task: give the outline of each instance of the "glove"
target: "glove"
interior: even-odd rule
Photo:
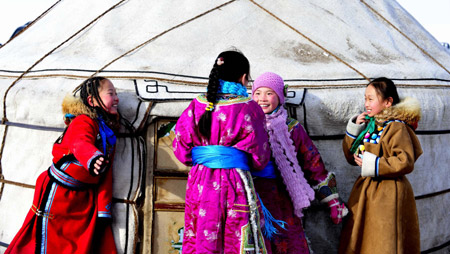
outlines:
[[[344,217],[348,214],[348,210],[344,203],[340,203],[338,199],[333,199],[327,202],[328,206],[330,209],[330,216],[334,224],[338,224],[341,222],[342,222],[343,217]]]
[[[90,164],[89,167],[89,171],[92,176],[95,176],[103,174],[106,170],[109,163],[109,162],[106,157],[102,155],[99,155],[92,159]],[[99,169],[97,169],[98,174],[94,173],[96,172],[94,171],[97,160],[99,160],[101,157],[103,160]]]
[[[327,177],[320,183],[313,188],[317,190],[317,195],[321,203],[327,203],[330,210],[330,216],[334,224],[338,224],[343,220],[341,219],[348,214],[348,210],[344,203],[340,203],[338,199],[339,195],[337,192],[337,186],[335,176],[333,173],[329,173]]]

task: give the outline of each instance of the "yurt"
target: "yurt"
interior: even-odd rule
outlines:
[[[328,170],[336,174],[340,198],[346,202],[360,170],[346,163],[341,146],[347,121],[352,115],[362,112],[364,89],[370,79],[383,76],[393,79],[401,96],[416,97],[421,102],[422,118],[416,131],[424,152],[415,165],[415,170],[407,176],[414,190],[419,217],[422,253],[444,254],[450,252],[450,153],[446,148],[450,141],[450,53],[394,0],[331,1],[254,0],[178,1],[119,0],[76,1],[60,0],[0,48],[1,139],[0,154],[0,253],[4,252],[18,230],[31,206],[36,177],[50,166],[52,145],[65,128],[61,107],[62,99],[84,80],[92,76],[108,77],[118,89],[120,100],[119,111],[136,129],[120,133],[114,162],[113,231],[119,253],[182,253],[185,185],[189,168],[179,163],[172,153],[173,125],[192,98],[205,91],[209,73],[215,58],[221,51],[236,47],[250,59],[252,78],[268,70],[280,74],[289,86],[288,103],[290,114],[303,125],[319,150]],[[315,201],[305,213],[303,223],[313,253],[336,253],[342,225],[332,225],[327,207]]]

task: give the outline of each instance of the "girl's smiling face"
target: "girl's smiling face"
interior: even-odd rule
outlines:
[[[102,101],[104,105],[104,110],[110,114],[118,114],[118,107],[119,99],[117,95],[116,90],[114,86],[110,80],[106,79],[105,79],[101,81],[101,85],[99,91],[99,96]],[[101,104],[99,103],[94,99],[93,101],[92,99],[93,106],[97,106],[101,107]]]
[[[262,109],[265,114],[269,114],[271,113],[278,107],[279,103],[279,99],[277,94],[271,88],[265,87],[260,87],[254,91],[253,96],[252,96],[254,101],[258,103],[258,105],[260,105]]]
[[[386,98],[388,99],[383,100],[380,95],[378,95],[377,91],[372,85],[368,85],[366,89],[365,94],[365,107],[366,111],[370,117],[372,117],[379,113],[386,108],[392,106],[392,97]]]

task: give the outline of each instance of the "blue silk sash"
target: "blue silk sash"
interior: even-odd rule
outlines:
[[[194,165],[200,164],[205,166],[209,168],[222,168],[226,169],[237,168],[244,170],[250,170],[248,163],[248,158],[246,153],[236,148],[232,147],[223,146],[217,145],[212,145],[208,146],[197,146],[192,149],[192,159]]]
[[[252,176],[264,178],[273,179],[277,178],[277,176],[275,172],[275,168],[274,163],[272,160],[270,160],[267,165],[264,169],[259,171],[253,170],[251,172]]]

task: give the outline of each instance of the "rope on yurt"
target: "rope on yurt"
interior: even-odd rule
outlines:
[[[11,40],[15,38],[19,35],[21,34],[34,24],[35,22],[39,20],[44,16],[59,3],[62,1],[60,0],[59,0],[55,3],[49,8],[40,15],[19,32],[12,37],[6,42],[2,45],[0,45],[0,49],[10,42]]]
[[[57,46],[53,49],[51,50],[38,60],[32,65],[15,80],[6,90],[3,99],[3,118],[2,123],[6,119],[7,121],[6,108],[6,98],[11,88],[28,73],[38,64],[43,61],[43,60],[54,52],[73,38],[82,32],[88,27],[94,23],[102,17],[121,4],[127,0],[121,0],[121,1],[117,3],[104,12],[96,18],[91,21],[64,41]]]
[[[34,189],[35,187],[35,185],[26,184],[18,182],[7,180],[4,179],[2,174],[0,181],[2,183],[10,184],[13,185],[26,188]]]
[[[277,20],[291,29],[295,32],[303,37],[327,53],[332,56],[339,61],[357,73],[361,76],[368,81],[370,81],[370,79],[362,73],[352,66],[339,57],[322,46],[304,34],[299,31],[277,16],[254,1],[250,0],[251,4],[252,3],[273,17]]]
[[[2,170],[2,160],[3,152],[6,136],[8,130],[8,126],[5,126],[4,133],[2,139],[1,147],[0,148],[0,178],[1,182],[0,193],[0,201],[2,196],[5,183],[4,176]]]
[[[3,97],[3,115],[1,124],[5,124],[8,121],[6,111],[6,99],[9,92],[14,85],[20,80],[33,68],[38,64],[44,60],[44,59],[80,33],[103,16],[109,12],[114,9],[122,3],[127,0],[122,0],[111,7],[96,18],[90,22],[67,39],[61,43],[42,57],[32,65],[15,80],[14,80],[12,84],[7,88]],[[8,125],[6,125],[3,135],[0,150],[0,179],[3,179],[4,177],[2,173],[2,158],[6,137],[8,129]],[[0,198],[1,200],[2,193],[4,186],[3,182],[0,189]]]
[[[136,131],[137,133],[141,133],[144,129],[147,121],[150,114],[150,112],[153,106],[153,101],[150,101],[150,102],[145,113],[144,117],[141,122],[141,123],[137,129]]]
[[[438,246],[430,248],[430,249],[423,251],[421,251],[421,254],[427,254],[432,253],[445,248],[445,247],[450,246],[450,240]]]
[[[421,47],[416,43],[409,37],[398,28],[386,18],[377,11],[367,3],[363,0],[360,0],[363,4],[367,6],[370,10],[382,19],[397,31],[408,40],[415,46],[424,54],[434,61],[437,64],[448,73],[450,74],[450,71],[443,66],[442,64],[429,54],[426,50]]]
[[[93,74],[91,75],[93,76],[102,71],[109,66],[118,60],[127,55],[146,45],[151,42],[168,33],[178,28],[195,20],[208,14],[229,4],[233,2],[235,2],[235,0],[231,0],[208,10],[195,16],[176,25],[160,33],[144,42],[140,44],[128,51],[114,59],[98,70]]]
[[[138,137],[138,143],[139,169],[140,177],[139,175],[137,186],[140,186],[139,187],[135,193],[135,197],[132,199],[136,202],[133,208],[134,214],[135,214],[134,218],[135,228],[138,229],[134,231],[134,235],[133,252],[131,253],[136,253],[136,250],[138,242],[140,242],[139,235],[140,228],[139,227],[139,219],[138,208],[141,208],[141,204],[138,199],[143,196],[140,195],[142,189],[145,188],[145,181],[144,181],[146,174],[146,160],[147,152],[146,150],[145,139],[141,136]],[[143,150],[142,152],[141,150],[141,146]]]
[[[139,198],[139,191],[136,191],[135,195],[132,199],[131,195],[133,190],[134,180],[134,174],[135,162],[134,164],[135,148],[134,139],[137,138],[136,142],[138,161],[138,173],[139,175],[137,184],[137,190],[141,189],[144,182],[142,181],[145,170],[145,159],[146,155],[145,146],[145,142],[142,137],[130,137],[131,147],[131,169],[130,184],[126,200],[121,200],[121,202],[126,204],[126,215],[125,222],[126,220],[125,231],[125,242],[124,253],[128,253],[129,231],[129,220],[130,204],[134,215],[134,228],[135,226],[134,235],[134,239],[131,253],[135,253],[138,241],[139,229],[139,224],[137,207],[136,207],[139,203],[135,201]],[[144,155],[142,157],[141,144],[144,150]]]
[[[129,189],[127,195],[127,200],[130,200],[131,194],[133,188],[134,170],[134,158],[135,154],[134,143],[133,138],[130,138],[131,146],[131,173],[130,180],[129,185],[130,183]],[[128,245],[128,240],[129,234],[128,236],[129,228],[129,222],[128,224],[129,218],[129,204],[126,204],[126,217],[125,222],[126,220],[125,230],[126,234],[125,238],[125,242],[124,253],[127,253]]]
[[[329,89],[356,88],[367,85],[366,79],[362,78],[342,78],[338,79],[286,79],[285,82],[305,82],[305,84],[299,84],[289,85],[293,88],[306,88]],[[129,71],[107,70],[102,70],[101,72],[103,77],[110,79],[131,80],[139,80],[143,79],[150,80],[154,80],[176,84],[186,85],[201,86],[207,85],[207,82],[172,79],[141,75],[142,76],[131,75],[127,76],[123,75],[117,75],[105,74],[108,73],[132,73],[155,74],[170,75],[176,77],[186,77],[196,79],[204,79],[206,78],[191,76],[160,72],[144,71]],[[398,87],[429,88],[446,88],[450,87],[450,79],[428,78],[417,78],[413,79],[403,78],[390,78],[394,81],[430,81],[445,82],[449,84],[422,84],[418,85],[401,83],[395,85]],[[25,79],[50,78],[59,77],[79,79],[86,79],[92,77],[92,75],[57,74],[46,74],[44,75],[28,75],[22,78]],[[357,80],[365,81],[362,83],[348,83],[334,84],[331,82],[352,81],[359,81]],[[82,70],[60,69],[62,70],[83,72],[84,71],[93,72],[93,70]],[[0,77],[9,78],[16,78],[19,76],[7,75],[0,75]],[[330,82],[330,84],[325,83],[316,85],[309,83],[314,83],[317,82]],[[46,71],[48,70],[40,70],[36,71],[31,71],[28,73]],[[180,94],[184,92],[176,92]],[[169,90],[168,93],[172,93]]]

